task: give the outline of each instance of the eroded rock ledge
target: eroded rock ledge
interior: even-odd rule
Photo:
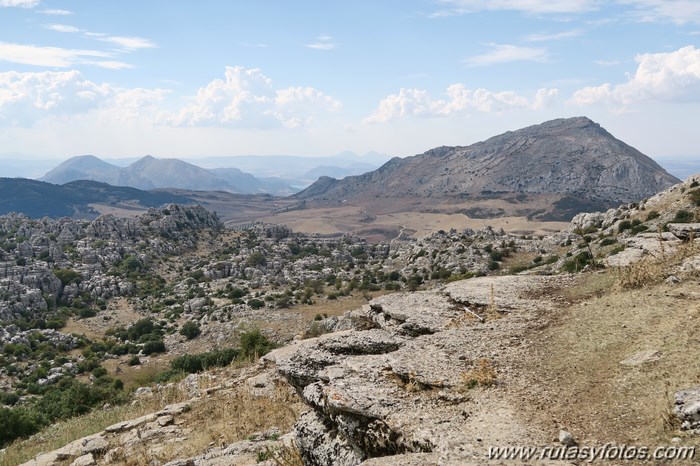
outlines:
[[[296,442],[307,464],[337,464],[354,465],[370,459],[398,455],[407,460],[414,457],[427,461],[476,459],[485,452],[485,442],[520,444],[526,439],[541,440],[541,435],[524,427],[516,416],[516,409],[500,398],[512,377],[516,377],[519,357],[526,348],[525,331],[538,325],[539,311],[547,311],[553,302],[534,299],[531,291],[544,287],[561,277],[511,276],[477,279],[457,282],[436,290],[388,295],[375,299],[361,309],[347,313],[338,328],[351,328],[293,344],[274,351],[262,359],[277,370],[297,391],[310,409],[295,425]],[[469,390],[468,373],[484,359],[495,365],[498,383],[495,388]]]

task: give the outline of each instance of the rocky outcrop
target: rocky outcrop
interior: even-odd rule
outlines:
[[[676,417],[681,423],[681,429],[686,430],[693,430],[696,434],[700,434],[700,386],[697,386],[679,391],[675,395],[675,404],[673,412]]]
[[[393,464],[402,464],[402,458],[428,458],[420,455],[431,453],[463,461],[477,454],[476,439],[464,432],[478,432],[477,422],[471,417],[475,409],[467,393],[472,383],[469,375],[483,360],[498,361],[498,378],[504,383],[513,376],[518,354],[523,350],[518,337],[535,322],[535,311],[544,309],[548,304],[526,297],[528,291],[545,285],[551,278],[519,276],[468,280],[454,283],[433,291],[387,295],[375,299],[361,309],[348,313],[344,318],[352,323],[355,328],[301,341],[274,351],[263,358],[294,386],[311,411],[303,415],[295,427],[296,441],[307,464],[326,465],[353,465],[372,458],[397,455]],[[496,333],[510,335],[510,341],[500,341],[492,337]],[[487,426],[481,426],[480,439],[491,435]],[[490,285],[497,291],[495,303],[491,297]]]
[[[120,218],[110,215],[101,216],[91,222],[63,219],[55,220],[47,218],[33,220],[23,215],[11,214],[0,217],[0,287],[0,320],[10,320],[22,317],[32,318],[45,312],[59,300],[69,304],[75,299],[86,295],[96,300],[133,295],[136,286],[121,274],[109,274],[110,270],[130,256],[147,265],[151,259],[180,253],[195,247],[199,230],[219,230],[224,227],[216,215],[200,207],[171,205],[161,209],[151,209],[143,215],[133,218]],[[63,283],[58,276],[58,270],[68,271],[74,275]]]

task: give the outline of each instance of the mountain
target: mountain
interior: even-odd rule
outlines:
[[[234,189],[231,185],[217,176],[202,168],[177,159],[157,159],[151,156],[146,156],[121,170],[118,182],[119,185],[135,187],[141,189],[168,188],[176,188],[207,191],[226,190]]]
[[[364,156],[359,156],[350,152],[345,152],[335,156],[321,157],[291,156],[280,155],[260,156],[246,156],[214,157],[197,159],[196,163],[205,168],[213,168],[227,165],[236,167],[257,177],[274,177],[283,179],[293,186],[306,187],[318,178],[308,178],[307,173],[322,166],[333,167],[337,168],[336,176],[340,177],[368,172],[377,168],[391,158],[383,154],[369,153]]]
[[[402,159],[394,158],[376,170],[359,176],[353,176],[338,180],[331,178],[322,178],[295,196],[300,199],[330,202],[367,199],[379,197],[448,199],[454,198],[499,196],[506,193],[541,194],[560,194],[564,202],[610,207],[639,200],[654,194],[680,181],[668,173],[649,157],[614,137],[598,124],[585,117],[558,119],[503,134],[469,146],[439,147],[418,155]]]
[[[208,170],[178,159],[157,159],[149,155],[137,160],[125,167],[120,167],[106,162],[94,156],[78,156],[65,161],[46,174],[41,180],[55,184],[63,184],[77,180],[94,180],[120,186],[126,186],[144,190],[163,188],[173,188],[200,191],[225,191],[244,194],[267,193],[278,195],[288,195],[298,191],[280,180],[270,179],[260,179],[234,168]]]
[[[360,175],[367,172],[367,169],[363,167],[361,168],[330,166],[320,166],[306,172],[303,177],[305,179],[314,181],[323,176],[331,177],[339,179],[349,176]]]
[[[112,186],[101,182],[81,180],[59,185],[33,180],[17,178],[0,178],[0,216],[12,212],[22,213],[32,218],[49,217],[95,218],[99,213],[94,205],[98,204],[135,210],[144,210],[149,207],[158,207],[165,204],[175,203],[180,204],[193,204],[192,200],[187,197],[163,192],[150,192],[128,187]]]
[[[257,193],[273,193],[276,195],[290,195],[298,191],[282,180],[274,177],[258,178],[249,173],[244,172],[237,168],[216,168],[206,170],[235,187],[242,193],[246,193],[250,194]]]
[[[63,184],[77,180],[91,180],[116,185],[119,179],[121,169],[92,155],[84,155],[71,158],[57,166],[46,174],[41,180],[49,183],[58,184]]]

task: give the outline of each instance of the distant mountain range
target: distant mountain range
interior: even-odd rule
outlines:
[[[17,178],[0,178],[0,216],[12,212],[22,213],[32,218],[49,217],[68,217],[92,219],[100,213],[95,209],[96,204],[127,210],[141,211],[149,207],[158,207],[164,204],[194,204],[193,200],[187,197],[166,192],[148,192],[129,187],[112,186],[101,182],[81,180],[59,185],[33,180]]]
[[[636,201],[654,194],[678,182],[677,178],[669,174],[654,161],[637,150],[614,137],[599,125],[585,117],[552,120],[552,121],[503,134],[469,146],[439,147],[413,157],[395,158],[376,170],[357,176],[351,176],[340,180],[324,177],[296,195],[300,199],[331,203],[347,201],[368,202],[376,198],[427,198],[442,200],[487,197],[509,193],[561,195],[567,203],[575,205],[572,211],[593,207],[598,208]]]
[[[301,189],[311,184],[321,176],[332,176],[338,178],[361,174],[375,169],[390,160],[391,156],[374,152],[370,152],[360,155],[347,151],[334,156],[322,157],[293,156],[285,155],[245,156],[218,157],[202,158],[187,161],[208,169],[224,166],[234,166],[257,177],[272,177],[281,179],[293,186]]]
[[[144,190],[163,188],[174,188],[201,191],[224,191],[247,194],[258,193],[268,193],[278,195],[288,195],[298,190],[278,179],[259,179],[236,168],[225,168],[208,170],[177,159],[157,159],[151,156],[144,157],[125,167],[120,167],[106,162],[92,155],[74,157],[62,163],[50,171],[39,180],[55,184],[63,184],[78,180],[88,180],[104,182],[116,186],[126,186]]]
[[[145,190],[162,188],[181,189],[200,191],[224,191],[243,194],[268,194],[280,196],[290,195],[309,185],[322,176],[342,177],[361,174],[376,168],[390,158],[374,152],[361,157],[351,153],[344,153],[335,157],[253,156],[210,158],[197,161],[209,168],[177,159],[162,159],[146,156],[124,166],[111,163],[91,155],[78,156],[68,159],[45,174],[40,180],[56,184],[63,184],[82,179],[102,182],[117,186],[127,186]],[[255,171],[256,175],[243,171],[240,167],[249,168]],[[237,168],[219,168],[224,166]]]

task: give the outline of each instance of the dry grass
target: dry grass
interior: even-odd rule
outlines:
[[[672,394],[679,390],[700,383],[700,362],[697,357],[700,346],[700,312],[697,277],[683,275],[679,284],[671,285],[660,283],[623,291],[611,286],[599,292],[599,287],[617,276],[613,271],[603,273],[587,274],[592,282],[581,291],[579,282],[564,289],[570,294],[578,289],[575,302],[556,311],[548,327],[533,330],[531,356],[517,379],[521,392],[520,402],[526,418],[536,420],[546,429],[552,429],[552,419],[556,420],[556,426],[564,426],[587,444],[601,444],[613,442],[655,445],[667,444],[679,432],[668,430],[674,421],[671,415]],[[619,363],[638,353],[651,350],[660,352],[660,359],[633,366]]]
[[[177,387],[159,391],[152,397],[142,400],[138,404],[118,406],[103,410],[97,410],[85,415],[56,423],[27,439],[16,441],[7,447],[4,454],[0,456],[0,466],[14,466],[27,461],[41,453],[49,452],[68,444],[75,440],[100,432],[110,425],[142,416],[149,413],[157,411],[169,404],[176,403],[187,399],[186,393]]]
[[[189,458],[203,453],[213,447],[222,447],[248,438],[253,434],[276,428],[283,432],[289,430],[296,421],[302,408],[300,402],[287,386],[276,386],[272,396],[255,396],[246,385],[241,385],[229,390],[223,390],[215,393],[193,405],[190,411],[177,417],[190,432],[186,441],[175,443],[163,443],[159,442],[155,445],[146,445],[134,455],[130,454],[121,462],[114,463],[123,466],[133,466],[145,464],[161,464],[179,458]],[[281,458],[293,458],[291,453],[277,448],[274,453]],[[281,464],[302,464],[290,462]]]
[[[668,276],[672,274],[677,267],[686,259],[700,253],[700,246],[697,242],[691,241],[683,244],[673,253],[666,254],[662,252],[660,255],[647,257],[626,267],[621,267],[616,270],[617,276],[617,290],[623,290],[638,289],[647,286],[660,283]]]
[[[480,386],[486,387],[495,385],[497,380],[497,373],[492,361],[485,358],[479,359],[474,367],[465,372],[461,375],[462,383],[462,387],[467,390]]]
[[[213,447],[226,445],[243,440],[254,434],[276,428],[283,432],[288,431],[296,421],[303,406],[294,392],[284,384],[276,385],[270,394],[257,396],[247,384],[241,384],[229,389],[216,391],[192,404],[190,410],[178,416],[178,424],[185,430],[187,439],[176,443],[153,439],[151,443],[145,442],[134,450],[117,449],[118,454],[112,456],[112,464],[124,466],[138,466],[146,464],[161,464],[177,458],[187,458],[199,455]],[[0,458],[0,466],[9,466],[23,463],[43,452],[49,452],[83,437],[103,431],[107,426],[158,411],[167,405],[189,399],[185,390],[177,385],[163,389],[133,405],[126,405],[98,411],[56,424],[29,439],[11,444]],[[272,459],[278,464],[293,466],[304,463],[297,461],[298,453],[291,447],[274,448]],[[236,368],[231,367],[216,373],[218,378],[201,377],[199,385],[202,390],[212,387],[222,379],[238,372]]]
[[[624,267],[620,267],[617,271],[617,285],[621,290],[636,289],[656,283],[658,283],[664,279],[668,266],[665,262],[652,257],[644,259]]]
[[[276,466],[304,466],[305,463],[299,449],[295,444],[290,446],[283,446],[274,450],[268,450],[269,456]]]

